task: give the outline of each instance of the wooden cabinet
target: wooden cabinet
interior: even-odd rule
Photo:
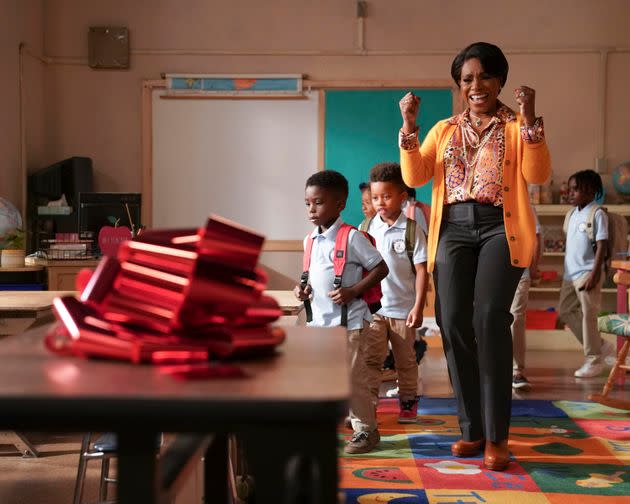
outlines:
[[[46,271],[47,285],[47,289],[53,291],[72,291],[76,290],[75,283],[75,279],[78,272],[82,269],[86,268],[94,270],[98,264],[100,260],[53,260],[35,259],[27,258],[27,264],[31,266],[43,267]]]

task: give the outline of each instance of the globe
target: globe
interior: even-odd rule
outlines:
[[[622,163],[615,168],[612,173],[612,182],[615,189],[621,196],[625,201],[630,201],[630,161]]]
[[[0,197],[0,239],[8,232],[18,228],[22,228],[22,218],[19,211],[12,203],[5,199]]]

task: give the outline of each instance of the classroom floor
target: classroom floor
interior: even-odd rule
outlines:
[[[81,436],[64,434],[50,435],[31,433],[27,437],[41,453],[41,457],[36,459],[24,459],[10,446],[0,445],[0,504],[31,504],[35,503],[58,504],[69,504],[72,500]],[[534,388],[529,392],[515,393],[514,398],[580,400],[587,398],[590,393],[600,391],[606,376],[589,379],[575,379],[572,372],[582,364],[582,353],[573,351],[529,351],[527,357],[529,366],[527,374]],[[429,348],[421,366],[423,395],[435,397],[447,397],[451,394],[445,361],[438,337],[428,337]],[[91,463],[86,484],[86,499],[93,501],[96,494],[98,475],[98,463]],[[197,502],[199,481],[193,482],[178,499],[177,504]],[[615,389],[612,397],[628,397],[629,380],[624,390]],[[384,382],[382,392],[394,386],[394,382]]]

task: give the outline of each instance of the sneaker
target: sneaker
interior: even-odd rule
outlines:
[[[529,390],[532,387],[530,382],[528,380],[523,374],[519,373],[514,375],[513,376],[512,383],[512,387],[515,389]]]
[[[355,432],[352,437],[347,443],[344,449],[345,453],[350,454],[361,454],[370,452],[380,443],[380,435],[378,429],[371,431],[372,432],[364,431]]]
[[[399,387],[397,387],[387,390],[386,395],[388,398],[398,397],[399,393]]]
[[[416,423],[417,419],[417,411],[418,403],[417,399],[413,400],[405,401],[400,401],[400,408],[398,420],[398,423],[404,424],[409,423]]]
[[[615,364],[617,356],[617,349],[616,345],[611,342],[607,340],[603,339],[601,346],[601,356],[606,365],[611,366]]]
[[[604,366],[599,358],[588,357],[585,362],[579,369],[574,372],[574,376],[580,378],[589,378],[597,376],[601,374],[604,370]]]

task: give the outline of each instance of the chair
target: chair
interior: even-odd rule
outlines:
[[[81,504],[87,468],[87,463],[91,460],[101,460],[101,471],[99,487],[99,503],[107,501],[108,485],[117,481],[109,476],[110,459],[116,456],[117,445],[115,435],[107,432],[92,442],[92,433],[88,433],[83,436],[76,482],[75,485],[73,504]]]
[[[613,389],[616,380],[619,376],[624,378],[626,370],[630,370],[630,366],[625,364],[630,348],[630,315],[626,313],[606,315],[598,318],[598,328],[600,332],[616,335],[618,338],[623,338],[623,343],[618,350],[616,359],[601,394],[593,394],[589,396],[590,400],[597,402],[606,406],[630,411],[630,401],[608,397],[609,392]]]

